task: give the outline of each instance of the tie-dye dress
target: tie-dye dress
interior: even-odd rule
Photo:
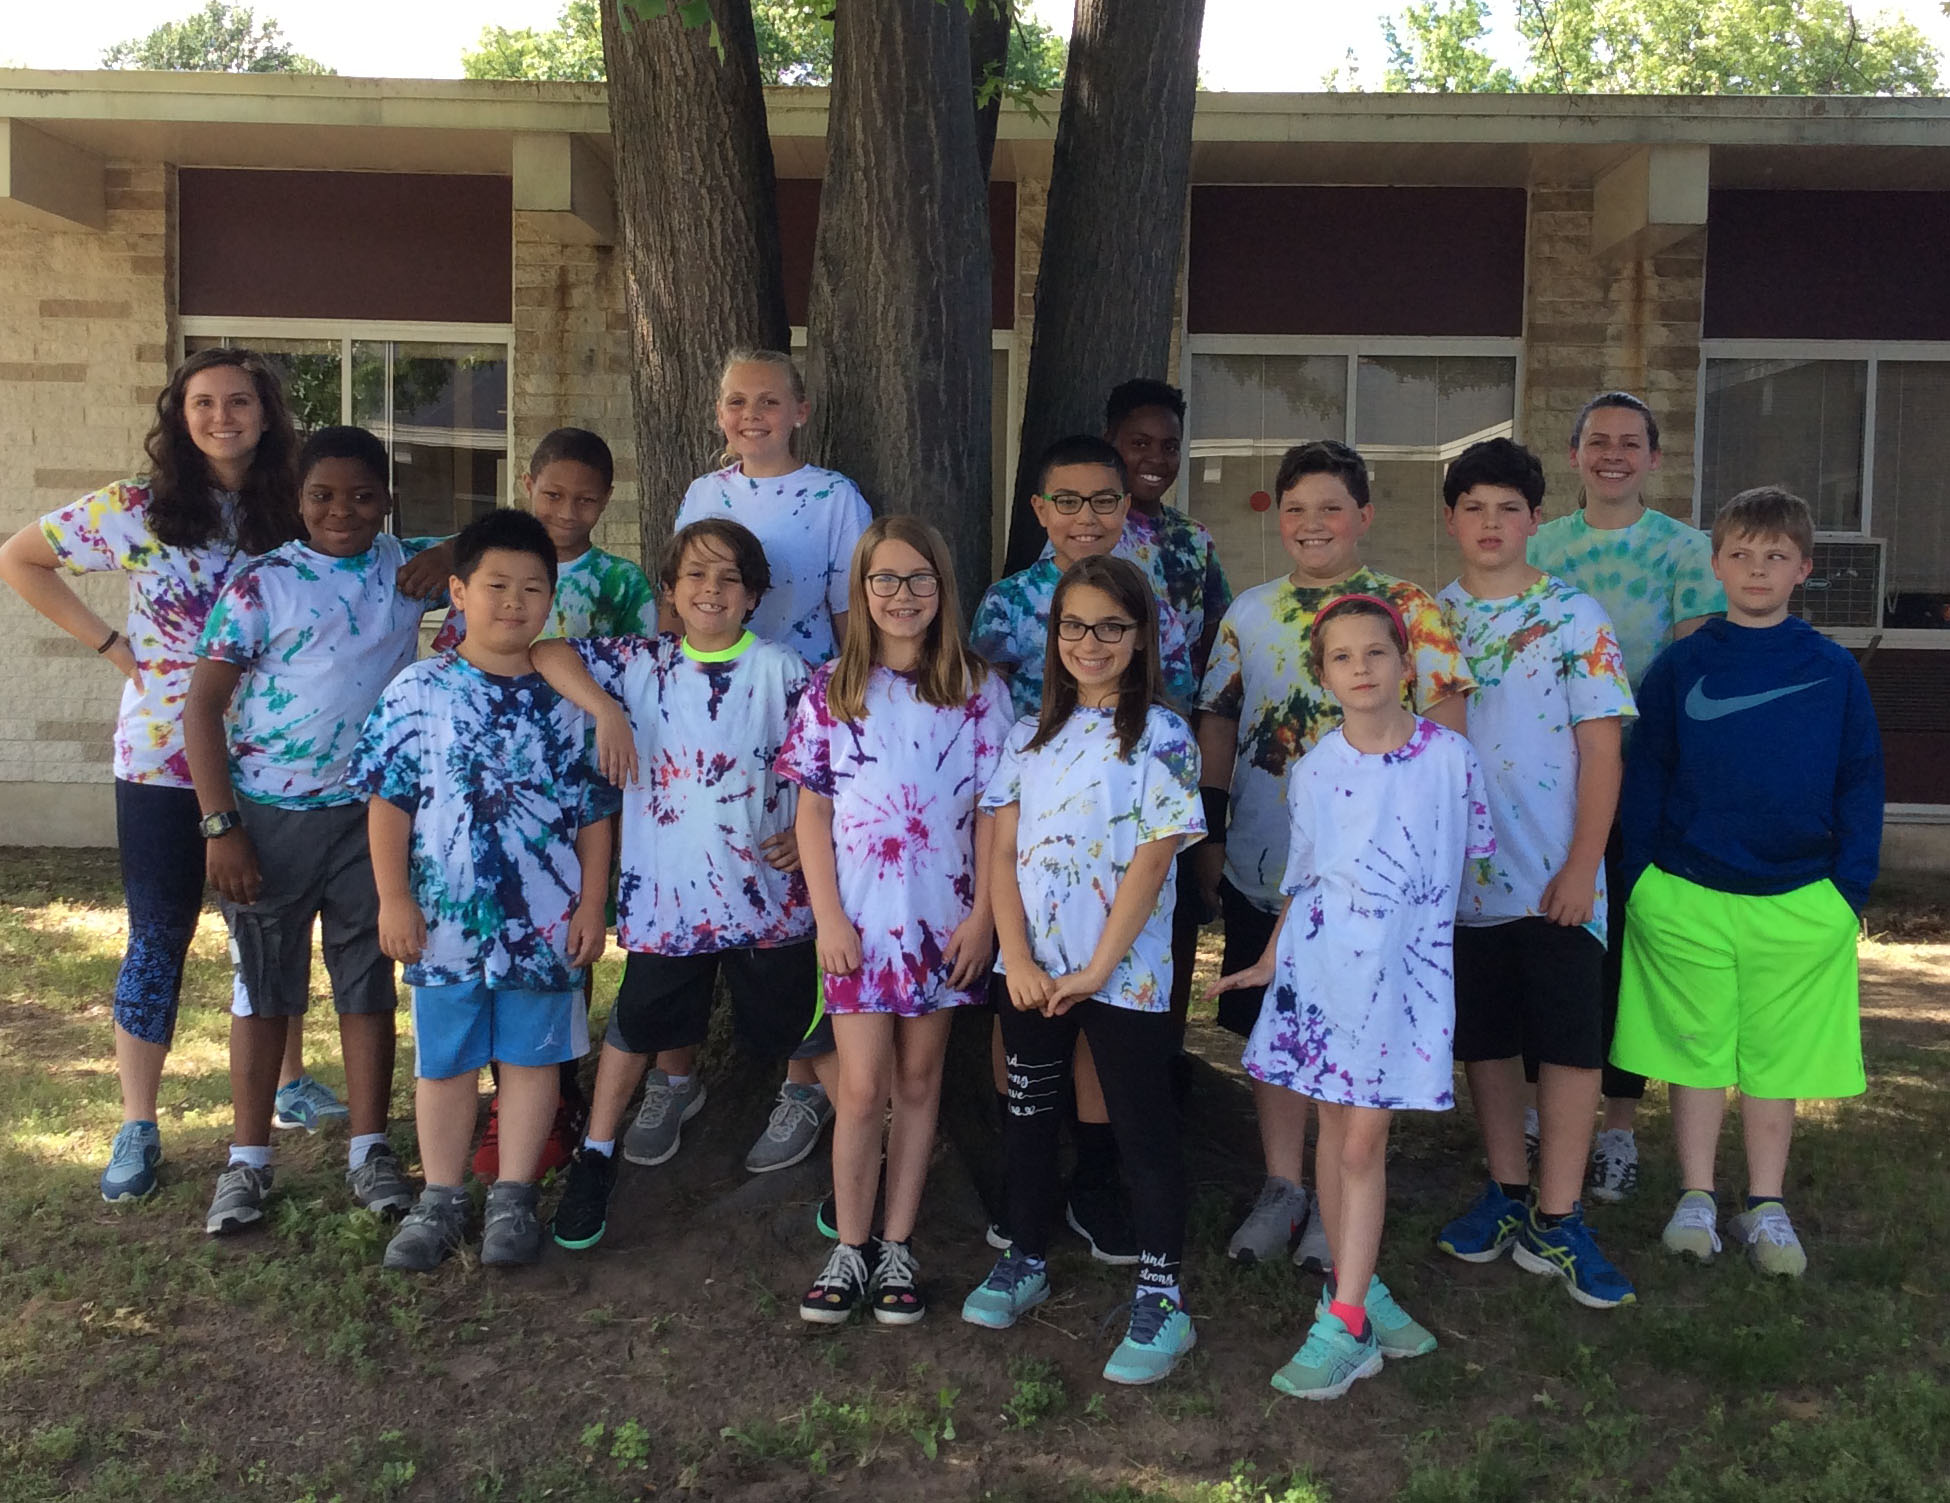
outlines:
[[[951,988],[943,953],[953,933],[971,912],[974,896],[974,848],[977,802],[994,772],[1013,722],[1003,681],[991,674],[962,707],[942,708],[922,701],[907,678],[884,667],[873,668],[866,687],[864,718],[851,724],[837,719],[827,699],[833,664],[818,668],[796,712],[776,766],[781,774],[833,803],[833,840],[842,909],[860,934],[862,962],[852,974],[824,976],[825,1007],[834,1014],[887,1013],[910,1018],[985,1000],[986,977],[966,989]]]
[[[1329,731],[1295,768],[1288,787],[1291,834],[1282,889],[1292,900],[1277,941],[1275,971],[1242,1061],[1251,1076],[1327,1103],[1374,1108],[1444,1110],[1452,1106],[1454,1002],[1452,938],[1464,859],[1490,855],[1496,847],[1481,766],[1466,739],[1420,717],[1407,742],[1393,752],[1366,755],[1349,744],[1341,727]]]

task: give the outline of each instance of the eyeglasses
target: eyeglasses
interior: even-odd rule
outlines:
[[[1042,496],[1060,515],[1075,516],[1087,504],[1095,515],[1106,516],[1114,513],[1125,499],[1123,492],[1101,491],[1086,496],[1072,491],[1060,491]]]
[[[1090,623],[1075,618],[1065,617],[1057,621],[1057,633],[1062,640],[1072,642],[1081,641],[1088,633],[1106,645],[1114,645],[1121,641],[1127,632],[1135,630],[1137,623],[1113,619]]]
[[[930,570],[904,575],[888,572],[868,574],[865,579],[869,591],[878,598],[891,598],[897,595],[904,585],[917,600],[936,596],[939,584],[939,576]]]

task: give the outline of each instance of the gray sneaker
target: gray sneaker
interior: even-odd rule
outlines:
[[[258,1223],[263,1219],[265,1199],[272,1187],[274,1173],[272,1167],[256,1168],[241,1164],[232,1164],[220,1174],[215,1194],[206,1219],[206,1233],[213,1235],[229,1234]]]
[[[359,1167],[349,1170],[346,1179],[356,1204],[381,1216],[400,1217],[413,1205],[414,1195],[390,1146],[379,1144],[372,1147]]]
[[[1269,1175],[1253,1208],[1228,1243],[1227,1257],[1247,1266],[1283,1257],[1292,1246],[1308,1216],[1309,1202],[1305,1189],[1280,1177]]]
[[[642,1103],[635,1119],[623,1137],[622,1156],[631,1163],[649,1166],[660,1165],[675,1155],[679,1148],[682,1124],[692,1118],[704,1105],[706,1094],[701,1078],[694,1075],[682,1091],[671,1088],[666,1072],[652,1066],[647,1075]]]
[[[749,1173],[761,1173],[788,1168],[801,1162],[811,1154],[818,1142],[822,1130],[833,1114],[832,1106],[822,1088],[786,1081],[782,1085],[766,1128],[748,1152],[744,1165]]]
[[[498,1181],[489,1190],[485,1205],[481,1260],[483,1266],[500,1267],[532,1264],[539,1258],[542,1244],[542,1229],[537,1213],[540,1186],[532,1182]]]
[[[1333,1264],[1325,1225],[1318,1198],[1303,1189],[1302,1194],[1307,1197],[1308,1209],[1303,1229],[1293,1256],[1294,1265],[1308,1272],[1324,1275]]]
[[[423,1190],[387,1246],[382,1266],[398,1271],[431,1272],[465,1242],[470,1204],[465,1192],[454,1186],[428,1186]]]

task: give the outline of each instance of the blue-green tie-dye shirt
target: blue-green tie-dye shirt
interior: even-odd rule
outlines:
[[[239,796],[284,808],[303,809],[360,803],[364,795],[345,780],[353,749],[382,690],[416,655],[421,616],[444,603],[403,596],[396,587],[399,567],[434,541],[381,535],[367,552],[348,558],[325,555],[296,540],[242,565],[231,574],[206,621],[196,655],[244,669],[230,706],[228,736],[232,782]]]
[[[350,783],[366,795],[384,799],[412,816],[408,882],[428,928],[421,959],[403,971],[408,984],[427,987],[483,982],[492,989],[558,992],[580,986],[580,973],[567,962],[568,929],[582,886],[575,842],[581,829],[617,811],[618,796],[596,771],[592,723],[534,673],[510,679],[486,674],[452,651],[413,664],[394,679],[371,714],[353,759]]]
[[[1648,508],[1632,526],[1619,529],[1590,528],[1582,511],[1546,522],[1530,540],[1527,551],[1530,565],[1560,579],[1597,600],[1612,623],[1634,692],[1654,659],[1670,641],[1676,623],[1726,610],[1725,596],[1711,569],[1712,549],[1708,535],[1661,512]]]

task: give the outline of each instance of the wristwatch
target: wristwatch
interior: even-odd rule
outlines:
[[[213,813],[202,818],[197,827],[205,840],[218,838],[240,825],[241,821],[240,814],[234,810]]]

